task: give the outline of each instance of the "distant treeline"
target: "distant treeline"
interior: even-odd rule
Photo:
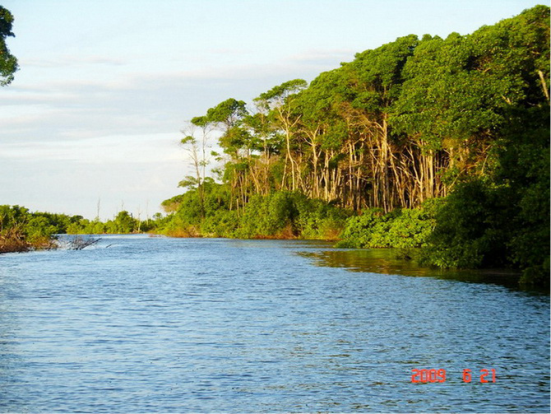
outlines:
[[[0,205],[0,253],[15,252],[22,252],[40,249],[56,249],[55,236],[59,234],[122,234],[146,232],[156,229],[158,215],[152,220],[139,221],[126,211],[120,211],[114,219],[102,223],[99,219],[93,220],[85,219],[81,216],[70,216],[63,214],[55,214],[43,212],[32,212],[24,207],[18,206]]]
[[[549,6],[537,6],[515,17],[464,36],[452,32],[445,40],[437,36],[406,36],[384,46],[357,54],[355,60],[318,76],[314,81],[290,80],[259,95],[252,108],[241,100],[228,99],[191,120],[182,139],[191,156],[195,172],[179,183],[187,192],[162,203],[169,215],[161,225],[165,234],[193,236],[345,238],[340,245],[355,247],[384,246],[425,246],[423,260],[443,267],[516,266],[525,270],[525,281],[548,282],[549,258]],[[221,154],[210,151],[212,131],[217,131]],[[215,161],[224,166],[209,176],[209,165]]]

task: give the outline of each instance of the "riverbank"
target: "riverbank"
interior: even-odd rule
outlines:
[[[29,241],[24,234],[14,231],[10,231],[5,234],[0,234],[0,254],[7,253],[19,253],[37,250],[51,250],[57,248],[57,246],[54,239],[48,237],[36,239]]]
[[[549,289],[544,287],[536,287],[520,283],[523,274],[519,269],[503,268],[459,269],[445,269],[420,263],[414,260],[404,259],[404,249],[381,248],[361,249],[341,249],[330,248],[311,252],[307,251],[299,254],[311,260],[318,266],[340,268],[345,268],[351,272],[376,273],[391,275],[400,275],[414,277],[428,277],[446,280],[453,280],[470,283],[485,284],[494,284],[517,290],[542,294],[549,294]]]

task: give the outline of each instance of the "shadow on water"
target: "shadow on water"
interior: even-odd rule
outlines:
[[[431,277],[441,279],[454,280],[471,283],[488,283],[500,285],[516,290],[534,291],[533,289],[524,289],[519,284],[520,272],[508,269],[490,269],[450,270],[421,266],[411,260],[407,260],[399,257],[400,249],[327,249],[315,251],[304,251],[296,253],[301,256],[312,260],[315,265],[325,267],[333,267],[344,268],[353,272],[360,272],[419,277]],[[537,293],[550,293],[545,291],[535,291]]]

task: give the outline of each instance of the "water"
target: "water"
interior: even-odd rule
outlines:
[[[177,239],[117,236],[104,238],[97,246],[82,250],[0,255],[0,412],[385,412],[549,412],[549,296],[523,292],[496,283],[471,283],[459,280],[372,273],[347,260],[332,264],[323,259],[339,253],[323,243],[205,239]],[[445,383],[411,383],[412,369],[446,369]],[[480,369],[496,370],[496,382],[480,383]],[[473,379],[469,384],[462,381],[463,369],[472,369]]]

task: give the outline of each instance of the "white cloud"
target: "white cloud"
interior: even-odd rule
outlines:
[[[20,59],[19,63],[20,67],[27,68],[35,68],[64,69],[86,65],[115,66],[122,66],[128,64],[128,60],[106,56],[59,56],[55,57],[41,58],[37,59],[29,58]]]
[[[3,127],[0,133],[0,142],[18,140],[31,141],[79,139],[116,134],[165,133],[179,130],[184,120],[200,115],[209,108],[230,97],[248,101],[277,84],[300,76],[312,78],[322,71],[338,66],[338,62],[347,52],[341,51],[322,53],[314,51],[303,55],[291,56],[284,60],[266,65],[253,64],[212,67],[201,70],[178,71],[116,75],[106,80],[91,80],[87,79],[63,81],[58,80],[18,83],[7,89],[3,99],[5,105],[0,117]]]

